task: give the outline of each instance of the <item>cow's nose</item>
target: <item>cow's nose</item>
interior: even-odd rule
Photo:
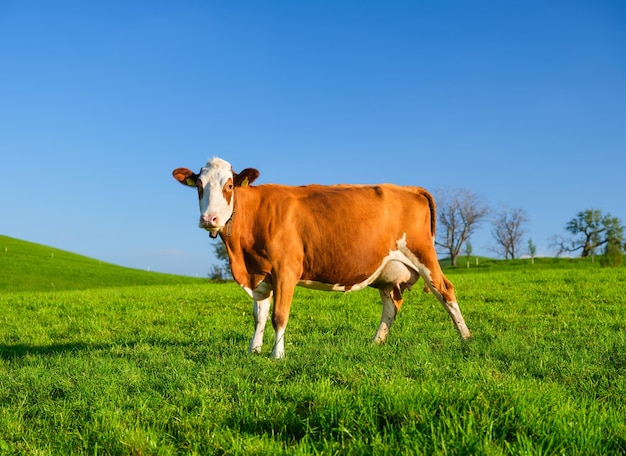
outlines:
[[[201,227],[206,228],[214,228],[219,226],[219,217],[215,214],[203,214],[200,219],[200,223]]]

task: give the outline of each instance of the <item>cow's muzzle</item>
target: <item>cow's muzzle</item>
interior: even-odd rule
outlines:
[[[199,224],[200,228],[202,228],[211,231],[216,231],[223,226],[222,225],[219,218],[217,214],[203,214],[200,218]]]

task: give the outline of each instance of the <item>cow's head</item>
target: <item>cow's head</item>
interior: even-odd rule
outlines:
[[[248,168],[239,173],[235,173],[229,163],[219,158],[213,158],[197,174],[186,168],[177,168],[172,173],[175,179],[184,185],[197,188],[200,208],[200,215],[199,227],[211,232],[211,236],[215,237],[218,233],[232,217],[234,209],[234,196],[235,188],[250,185],[259,175],[259,170]]]

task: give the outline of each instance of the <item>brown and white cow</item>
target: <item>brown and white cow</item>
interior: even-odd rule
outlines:
[[[197,174],[183,167],[173,171],[173,177],[184,185],[197,188],[200,208],[200,227],[208,231],[212,237],[220,236],[227,247],[233,277],[254,300],[253,311],[256,328],[249,347],[250,352],[260,353],[272,295],[274,299],[272,321],[275,332],[275,340],[272,357],[284,358],[284,337],[295,287],[301,286],[322,290],[351,291],[370,286],[378,289],[382,300],[382,317],[374,339],[374,343],[383,343],[402,303],[402,292],[409,288],[421,277],[450,315],[462,339],[470,339],[470,334],[456,300],[453,286],[442,273],[434,247],[435,225],[435,204],[432,197],[425,189],[417,187],[401,187],[389,184],[375,185],[298,186],[268,185],[248,186],[260,175],[257,170],[248,168],[236,174],[229,163],[215,157]]]

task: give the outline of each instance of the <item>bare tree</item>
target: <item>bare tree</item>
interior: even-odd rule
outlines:
[[[496,251],[504,256],[505,259],[515,259],[521,248],[522,239],[525,232],[523,225],[528,222],[528,217],[525,211],[520,208],[514,208],[504,207],[495,217],[493,221],[493,227],[492,234],[497,244]]]
[[[483,197],[466,189],[456,189],[435,190],[435,195],[437,207],[437,219],[439,228],[436,245],[440,247],[449,255],[452,265],[456,266],[458,256],[463,245],[477,229],[489,212],[489,208]]]

